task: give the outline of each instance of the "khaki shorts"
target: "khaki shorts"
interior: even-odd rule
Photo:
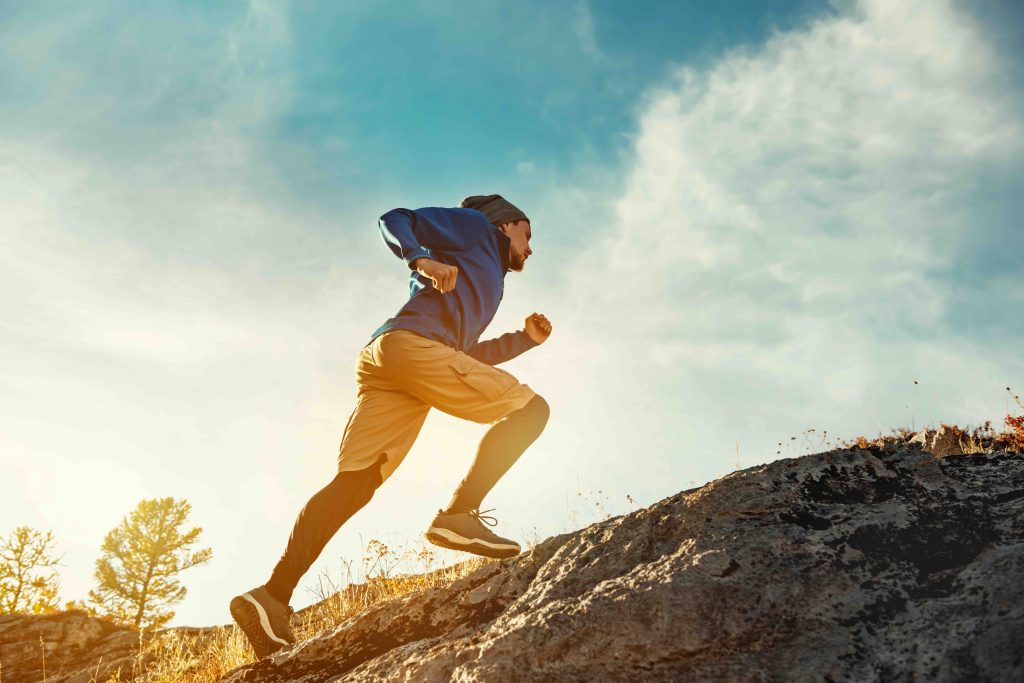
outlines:
[[[356,362],[357,403],[348,420],[341,443],[338,459],[338,472],[360,470],[375,464],[383,455],[387,458],[380,468],[385,480],[393,473],[411,448],[431,407],[460,418],[486,424],[492,423],[525,406],[536,394],[529,386],[521,383],[510,373],[479,361],[442,343],[428,339],[408,330],[392,330],[377,337],[362,349]]]

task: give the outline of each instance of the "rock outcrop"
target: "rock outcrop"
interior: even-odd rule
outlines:
[[[105,681],[119,669],[126,672],[132,671],[134,659],[140,648],[139,632],[129,627],[116,625],[80,612],[73,611],[44,615],[0,615],[0,681],[10,683],[42,681],[66,683],[89,683],[93,681]]]
[[[1024,681],[1024,456],[1015,453],[955,454],[963,442],[954,431],[937,430],[906,443],[881,441],[841,450],[778,461],[734,473],[698,489],[684,491],[647,508],[549,539],[516,558],[490,564],[445,588],[423,590],[373,607],[324,634],[226,675],[224,681],[702,681]],[[150,680],[153,654],[140,646],[138,631],[74,612],[40,616],[0,615],[0,683],[42,680],[61,683]],[[220,630],[179,628],[161,632],[161,639],[180,635],[201,650]]]
[[[166,649],[193,652],[211,642],[224,627],[176,627],[141,633],[133,627],[90,616],[82,611],[75,610],[42,615],[0,614],[0,683],[95,683],[165,680],[153,671],[158,655],[151,647],[158,642]],[[180,670],[178,680],[198,681],[203,679]]]
[[[917,445],[887,444],[786,459],[740,471],[695,490],[684,491],[644,509],[546,540],[530,552],[486,567],[444,589],[429,589],[374,607],[332,630],[228,675],[225,681],[745,681],[1024,681],[1024,456],[1007,452],[936,458]]]

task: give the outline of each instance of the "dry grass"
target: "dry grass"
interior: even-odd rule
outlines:
[[[954,424],[940,423],[939,427],[949,430],[955,434],[960,447],[964,454],[982,454],[997,451],[1024,452],[1024,402],[1007,386],[1006,391],[1022,412],[1018,417],[1008,413],[1004,418],[1003,423],[1008,429],[995,429],[990,419],[980,426],[962,428]],[[841,441],[838,447],[845,448],[856,446],[862,448],[873,446],[880,447],[887,443],[903,443],[914,437],[916,432],[906,429],[893,430],[892,435],[882,436],[870,441],[863,436],[858,436],[853,441]]]
[[[164,683],[205,683],[218,680],[228,671],[253,661],[253,653],[240,629],[233,626],[198,629],[184,628],[169,629],[154,637],[133,662],[131,680]],[[116,675],[104,683],[118,682],[124,679]]]
[[[373,539],[366,544],[363,556],[363,573],[365,580],[357,583],[353,581],[351,564],[345,565],[346,581],[341,587],[325,573],[319,577],[317,586],[313,591],[317,601],[309,607],[293,615],[293,631],[299,640],[309,639],[337,626],[367,609],[403,595],[429,588],[445,587],[496,560],[479,557],[455,564],[437,566],[440,553],[420,542],[414,545],[404,544],[397,550],[379,540]],[[404,566],[409,568],[406,572],[397,571]]]
[[[307,640],[334,628],[367,609],[402,595],[428,588],[444,587],[495,560],[480,557],[446,566],[438,553],[421,542],[414,544],[403,543],[398,550],[377,539],[372,539],[366,544],[359,572],[354,572],[352,563],[343,564],[347,580],[341,586],[325,572],[318,579],[318,585],[312,590],[318,602],[292,615],[292,628],[298,640]],[[207,683],[218,680],[229,671],[255,661],[253,652],[241,630],[235,624],[227,627],[193,628],[173,628],[159,633],[140,648],[128,671],[103,679],[94,676],[90,683],[118,683],[129,680],[150,683]]]
[[[990,453],[996,451],[1024,452],[1024,405],[1019,396],[1013,393],[1010,387],[1005,387],[1008,395],[1023,413],[1018,416],[1007,414],[1002,422],[1009,429],[996,429],[990,420],[979,426],[963,428],[957,425],[940,422],[939,426],[953,431],[964,454]],[[938,427],[926,426],[918,430],[903,428],[893,429],[890,434],[869,439],[862,435],[850,440],[835,437],[829,439],[827,430],[818,434],[815,429],[807,429],[801,433],[802,443],[796,443],[797,436],[789,437],[788,442],[777,442],[776,456],[791,456],[793,446],[802,446],[805,454],[833,449],[881,447],[886,444],[905,443],[924,430],[934,431]],[[738,461],[735,466],[740,469]]]

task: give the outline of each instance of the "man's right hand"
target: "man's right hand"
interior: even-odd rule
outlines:
[[[434,287],[443,294],[455,288],[456,281],[458,274],[458,268],[423,257],[415,260],[412,265],[422,275],[432,281]]]

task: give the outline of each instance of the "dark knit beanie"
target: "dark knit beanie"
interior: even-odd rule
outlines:
[[[465,197],[458,207],[474,209],[484,213],[492,225],[497,226],[507,223],[523,220],[529,221],[526,215],[517,207],[506,200],[501,195],[495,194],[490,195],[474,196]]]

